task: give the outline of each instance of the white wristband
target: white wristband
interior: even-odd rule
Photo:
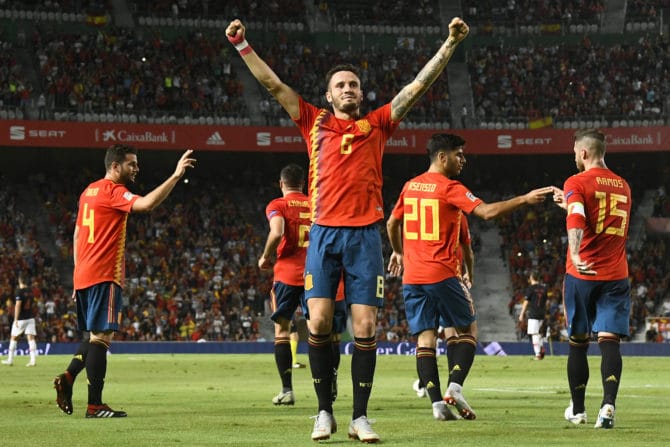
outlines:
[[[249,46],[249,45],[245,38],[241,43],[235,45],[236,50],[239,52],[240,52]]]

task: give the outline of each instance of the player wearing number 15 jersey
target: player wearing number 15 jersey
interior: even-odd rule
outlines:
[[[90,332],[90,338],[82,342],[66,371],[54,378],[54,386],[57,392],[57,404],[65,414],[72,414],[72,385],[79,372],[86,368],[88,383],[88,406],[85,414],[86,418],[126,417],[126,412],[113,410],[101,401],[107,366],[107,354],[114,332],[118,330],[122,298],[121,294],[124,278],[125,263],[124,259],[127,217],[130,212],[149,212],[164,201],[188,168],[194,166],[195,159],[190,158],[191,150],[186,151],[181,157],[173,174],[165,181],[145,196],[134,195],[126,187],[134,182],[139,170],[135,147],[118,144],[107,149],[104,160],[106,171],[105,177],[88,185],[81,195],[73,239],[74,269],[74,295],[76,299],[78,328],[82,331]]]
[[[601,372],[603,387],[603,398],[595,428],[613,428],[615,405],[622,369],[622,360],[619,346],[621,337],[629,334],[630,292],[626,251],[626,244],[632,204],[630,187],[624,179],[607,168],[605,161],[605,136],[600,132],[591,128],[575,132],[574,149],[576,168],[581,172],[565,180],[563,191],[556,194],[555,199],[559,205],[567,210],[566,224],[568,239],[568,247],[564,285],[564,304],[569,337],[568,378],[572,400],[570,405],[565,411],[565,418],[574,424],[587,423],[584,402],[589,373],[587,354],[591,333],[597,333],[601,356]]]
[[[462,184],[451,177],[459,175],[465,163],[464,148],[465,142],[460,136],[449,134],[436,134],[431,137],[427,147],[430,163],[428,171],[408,181],[405,185],[387,223],[387,230],[393,251],[388,268],[392,275],[399,276],[404,266],[403,292],[407,317],[412,334],[418,336],[416,354],[417,370],[432,402],[434,419],[447,420],[456,418],[444,403],[453,404],[464,419],[475,419],[475,414],[462,396],[462,387],[474,359],[477,333],[475,309],[470,293],[461,276],[460,240],[461,222],[465,217],[462,213],[472,213],[484,219],[490,219],[512,211],[522,205],[540,203],[555,188],[545,187],[505,201],[488,204],[478,198]],[[453,348],[453,363],[448,387],[443,401],[441,393],[436,357],[437,329],[440,322],[445,326],[454,327],[458,335],[458,342]]]

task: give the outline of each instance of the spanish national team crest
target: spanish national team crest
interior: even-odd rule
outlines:
[[[364,133],[367,134],[371,131],[371,126],[368,120],[364,119],[357,121],[356,124],[359,130]]]
[[[304,286],[305,290],[311,290],[313,287],[313,278],[311,274],[306,274],[305,277],[305,281]]]

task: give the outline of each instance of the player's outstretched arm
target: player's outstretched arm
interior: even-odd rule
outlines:
[[[133,203],[132,212],[148,212],[154,209],[164,201],[170,193],[179,180],[185,174],[186,169],[195,167],[196,159],[190,157],[194,150],[186,150],[178,162],[174,172],[171,176],[160,185],[146,195],[140,197]]]
[[[545,200],[546,196],[554,192],[554,186],[548,186],[533,190],[523,195],[506,200],[492,203],[487,203],[483,202],[473,210],[473,214],[485,220],[493,219],[511,212],[525,205],[533,205],[541,203]]]
[[[452,56],[457,46],[467,35],[469,31],[468,25],[461,19],[457,17],[453,18],[449,26],[449,36],[437,52],[426,64],[421,70],[413,81],[402,89],[393,99],[391,105],[391,117],[393,121],[399,121],[403,119],[411,108],[428,89],[441,74]]]
[[[287,112],[291,118],[299,118],[299,96],[292,88],[285,84],[267,64],[252,48],[247,41],[245,36],[246,30],[240,19],[235,19],[229,25],[226,30],[226,35],[228,39],[235,47],[252,74],[272,95]]]

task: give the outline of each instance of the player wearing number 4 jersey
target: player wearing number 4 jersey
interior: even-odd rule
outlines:
[[[569,351],[567,367],[568,379],[572,400],[564,415],[567,420],[576,424],[587,423],[584,402],[589,373],[587,354],[591,333],[597,333],[601,356],[601,376],[603,387],[603,397],[595,428],[613,428],[615,405],[622,371],[622,360],[619,346],[621,337],[629,335],[630,290],[626,252],[626,242],[632,202],[630,187],[624,179],[607,168],[605,161],[605,136],[597,130],[587,129],[575,132],[574,149],[576,167],[580,172],[565,181],[563,191],[558,190],[554,197],[555,202],[567,211],[566,224],[568,239],[568,248],[564,286],[564,302],[569,338]]]
[[[328,439],[337,427],[333,414],[332,391],[333,370],[331,350],[332,325],[337,287],[340,277],[344,278],[346,302],[350,309],[354,339],[352,359],[353,412],[347,435],[363,442],[377,442],[381,437],[371,429],[367,414],[368,401],[372,389],[376,360],[376,325],[377,307],[383,304],[384,278],[381,238],[376,224],[383,220],[381,160],[386,142],[410,109],[442,73],[457,46],[468,35],[469,27],[459,18],[453,18],[449,25],[449,36],[412,81],[407,85],[387,104],[364,115],[361,111],[363,92],[356,67],[349,65],[337,65],[327,73],[325,97],[333,109],[319,108],[305,102],[300,95],[282,81],[251,47],[246,39],[245,28],[240,20],[233,20],[225,32],[256,79],[271,93],[298,126],[306,142],[310,161],[308,186],[313,225],[306,257],[305,276],[305,296],[309,313],[309,357],[313,381],[318,400],[318,413],[311,436],[313,440]]]
[[[85,414],[86,418],[114,418],[127,416],[124,411],[115,411],[101,401],[107,367],[107,353],[115,331],[119,328],[122,299],[121,295],[125,274],[125,246],[127,217],[132,212],[149,212],[164,201],[188,168],[193,167],[196,160],[189,157],[193,151],[189,150],[182,155],[173,174],[159,186],[144,196],[135,195],[126,188],[134,182],[139,170],[136,148],[118,143],[107,149],[104,160],[106,171],[105,177],[88,185],[81,195],[73,239],[74,271],[73,279],[77,310],[78,330],[90,332],[90,338],[82,342],[66,371],[54,379],[58,407],[67,414],[72,414],[72,391],[75,378],[85,367],[88,381],[88,406]]]
[[[438,420],[452,420],[457,418],[444,403],[453,404],[464,419],[475,419],[475,414],[463,396],[462,387],[474,360],[476,345],[476,316],[473,301],[461,275],[460,240],[461,220],[466,217],[462,213],[472,214],[488,220],[510,212],[526,204],[538,204],[554,191],[553,187],[539,188],[519,197],[488,204],[477,197],[462,184],[451,178],[459,175],[465,164],[464,141],[460,136],[449,134],[435,134],[429,141],[427,147],[430,163],[428,171],[408,181],[405,185],[387,223],[387,231],[393,251],[388,266],[389,272],[396,277],[402,275],[406,313],[411,332],[417,337],[416,359],[418,372],[432,402],[434,418]],[[455,328],[460,342],[453,349],[449,382],[443,401],[436,358],[437,330],[440,323],[444,326]]]

